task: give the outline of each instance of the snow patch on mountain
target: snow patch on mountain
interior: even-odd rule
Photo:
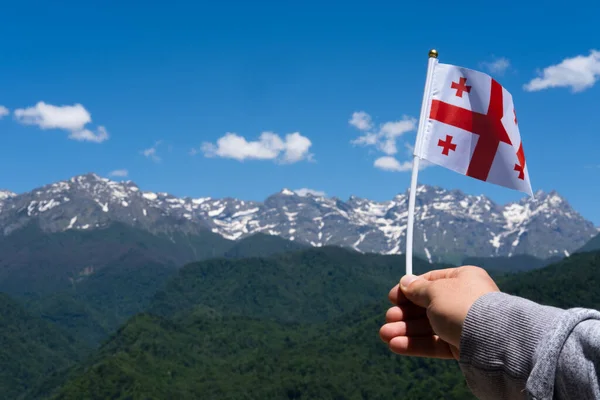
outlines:
[[[94,229],[115,221],[128,224],[154,232],[174,231],[195,232],[210,230],[228,239],[235,240],[261,232],[316,246],[335,245],[349,247],[361,252],[372,252],[386,254],[402,254],[405,247],[408,192],[399,194],[390,200],[377,201],[351,196],[346,202],[334,197],[317,196],[310,193],[299,194],[286,188],[261,202],[255,202],[230,198],[214,199],[209,197],[181,198],[162,192],[143,191],[132,181],[115,182],[92,173],[50,184],[20,195],[0,190],[0,226],[7,233],[26,223],[27,219],[37,218],[43,228],[49,231],[72,229]],[[597,233],[598,229],[572,209],[566,200],[555,192],[547,193],[539,192],[533,197],[502,206],[483,196],[467,195],[459,191],[418,185],[415,212],[415,252],[433,262],[443,260],[449,255],[477,256],[531,254],[540,257],[571,253]]]
[[[1,201],[14,197],[18,196],[17,195],[16,193],[6,190],[0,190],[0,201]]]

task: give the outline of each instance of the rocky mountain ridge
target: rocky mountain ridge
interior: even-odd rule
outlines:
[[[208,229],[228,239],[235,240],[260,232],[315,246],[334,245],[348,247],[363,252],[402,254],[405,245],[408,193],[399,194],[389,201],[379,202],[352,196],[347,200],[297,193],[286,188],[261,202],[227,198],[179,198],[169,194],[144,191],[131,181],[116,182],[93,174],[86,174],[44,186],[22,194],[0,191],[0,233],[7,235],[35,220],[44,231],[56,232],[72,229],[95,229],[117,221],[152,232],[174,232],[197,233]],[[556,192],[537,192],[535,196],[502,206],[483,196],[467,195],[459,191],[421,185],[417,190],[415,222],[415,253],[433,261],[460,261],[467,256],[506,256],[526,254],[544,258],[571,254],[598,233],[598,229],[578,213]]]

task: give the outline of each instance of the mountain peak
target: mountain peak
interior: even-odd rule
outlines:
[[[529,204],[534,205],[542,205],[548,203],[552,207],[570,207],[570,206],[567,200],[555,190],[552,190],[548,192],[541,190],[537,190],[533,197],[525,197],[516,203],[523,205]]]
[[[228,198],[181,198],[162,192],[145,192],[130,180],[118,182],[90,173],[47,185],[19,195],[9,192],[0,192],[0,232],[7,234],[35,219],[45,231],[83,230],[100,228],[116,221],[155,233],[196,233],[209,230],[231,240],[235,240],[259,233],[279,236],[298,243],[316,246],[342,246],[365,252],[401,254],[405,247],[408,199],[408,192],[396,195],[393,199],[380,201],[352,196],[346,201],[309,189],[292,190],[285,188],[260,202]],[[575,251],[597,233],[597,228],[581,217],[557,192],[541,193],[534,199],[527,198],[501,207],[483,195],[476,196],[435,186],[419,185],[415,214],[415,253],[432,260],[441,261],[447,255],[479,256],[529,254],[544,258]]]
[[[293,196],[297,194],[293,191],[289,189],[285,188],[283,188],[279,193],[279,194],[287,196]]]
[[[86,181],[98,181],[107,182],[110,180],[107,178],[103,178],[98,175],[94,173],[90,172],[90,173],[83,174],[74,176],[69,179],[70,182],[75,183]]]
[[[16,197],[17,195],[17,194],[11,191],[0,189],[0,201],[3,200],[5,200],[9,198]]]

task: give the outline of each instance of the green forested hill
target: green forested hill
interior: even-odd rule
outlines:
[[[553,263],[559,262],[562,258],[541,259],[528,255],[516,255],[509,257],[469,257],[463,260],[462,265],[474,265],[485,269],[489,272],[494,274],[503,273],[523,272],[532,270],[542,268]]]
[[[250,236],[238,241],[227,240],[209,230],[196,234],[173,233],[169,234],[155,234],[120,223],[113,223],[106,227],[92,230],[71,230],[51,233],[42,231],[37,224],[33,222],[9,235],[0,237],[0,291],[16,296],[22,296],[30,294],[45,295],[71,288],[87,280],[107,267],[139,268],[151,262],[169,269],[178,268],[188,263],[216,257],[237,258],[267,256],[303,248],[303,246],[280,238],[261,234]]]
[[[141,315],[132,319],[107,343],[102,347],[93,361],[76,371],[74,377],[55,393],[55,399],[125,399],[129,398],[162,399],[375,399],[386,398],[427,399],[471,399],[455,362],[395,357],[377,337],[385,306],[381,304],[326,324],[313,326],[256,320],[240,317],[223,317],[192,313],[174,322],[148,315]]]
[[[301,249],[281,254],[275,254],[290,245],[258,236],[223,251],[223,257],[189,264],[179,269],[167,266],[141,247],[133,246],[93,273],[78,277],[68,289],[41,296],[27,295],[28,312],[19,307],[5,306],[2,316],[6,322],[3,332],[5,369],[2,382],[7,393],[22,393],[34,385],[36,390],[28,392],[29,398],[45,398],[51,393],[61,398],[321,398],[329,399],[376,398],[454,399],[467,398],[465,385],[455,363],[398,357],[390,353],[377,335],[387,309],[386,294],[404,272],[404,257],[363,254],[335,247]],[[580,253],[545,268],[518,274],[502,274],[503,267],[494,273],[502,290],[548,304],[564,307],[582,306],[600,308],[600,292],[595,290],[600,277],[600,253]],[[64,369],[90,353],[80,343],[95,346],[132,315],[143,310],[147,312],[130,319],[86,361],[64,374]],[[434,266],[416,259],[415,273],[444,266]],[[70,341],[55,325],[65,328],[78,342]],[[230,258],[263,253],[269,257]],[[47,377],[42,385],[36,384],[43,375]],[[19,326],[21,319],[30,328]]]
[[[283,238],[279,236],[257,233],[235,242],[224,254],[224,258],[234,258],[236,259],[254,257],[265,257],[286,252],[299,250],[308,248],[308,246],[292,241]]]
[[[0,238],[0,291],[19,296],[30,294],[47,294],[73,287],[110,265],[140,266],[149,261],[162,265],[166,268],[179,267],[185,263],[222,255],[234,244],[209,231],[196,235],[174,234],[170,236],[154,234],[122,224],[114,223],[105,228],[92,230],[70,230],[52,233],[42,231],[36,223],[32,223],[23,228]]]
[[[34,224],[0,241],[0,250],[7,250],[0,254],[0,287],[26,300],[25,304],[31,312],[70,331],[90,345],[97,345],[130,317],[147,309],[151,299],[177,271],[185,263],[214,257],[239,258],[251,256],[268,256],[303,247],[292,242],[270,235],[254,235],[236,242],[226,240],[210,232],[200,235],[174,234],[170,237],[155,235],[120,224],[114,224],[102,230],[86,232],[72,231],[50,234],[42,232]],[[8,270],[2,270],[2,262],[13,264]],[[26,249],[34,241],[36,246]]]
[[[336,247],[324,247],[289,253],[269,258],[250,258],[238,260],[214,259],[188,265],[181,269],[154,298],[148,311],[157,315],[168,316],[183,312],[197,305],[208,306],[225,313],[263,318],[272,318],[287,321],[325,321],[351,311],[360,306],[384,298],[394,282],[398,282],[404,268],[404,256],[385,256],[369,254],[362,254]],[[434,267],[416,258],[414,264],[415,271],[422,272]]]
[[[576,251],[579,252],[587,252],[600,251],[600,234],[593,238],[587,243],[578,250]]]
[[[319,324],[295,323],[227,315],[231,311],[266,316],[263,302],[250,303],[243,290],[253,293],[251,287],[230,286],[231,282],[208,294],[194,289],[216,264],[199,263],[182,269],[178,285],[163,292],[163,301],[167,293],[180,296],[173,304],[181,304],[184,311],[174,320],[144,314],[133,318],[98,351],[92,361],[74,370],[69,380],[55,392],[57,399],[98,398],[124,398],[283,399],[373,399],[378,398],[435,399],[466,399],[470,397],[455,362],[393,356],[379,338],[378,333],[388,306],[384,300],[372,306],[362,306],[352,312]],[[595,288],[600,275],[600,252],[576,255],[544,269],[497,278],[502,290],[548,304],[566,307],[574,305],[600,308],[600,296]],[[310,286],[331,277],[325,260],[331,256],[330,265],[346,265],[345,255],[335,250],[324,249],[325,253],[313,254],[301,264],[324,267],[322,276],[300,282]],[[325,286],[343,302],[370,290],[363,275],[356,285],[351,287],[339,279],[340,286]],[[316,290],[307,287],[300,291],[292,291],[290,299],[302,292],[310,296],[323,296],[324,289]],[[215,305],[230,304],[216,311],[202,305],[195,299],[214,300]],[[270,304],[275,303],[286,291],[271,292]],[[383,298],[394,280],[390,279],[379,292]],[[222,274],[234,280],[240,277],[227,268]],[[276,316],[283,311],[272,305],[268,310]],[[237,294],[240,304],[239,309],[233,309],[233,299]],[[283,301],[284,308],[298,306],[288,300]],[[257,276],[263,277],[267,270],[254,270]],[[242,276],[249,282],[257,278],[250,274]],[[272,276],[283,273],[269,266]],[[248,260],[248,267],[258,268],[254,260]],[[277,280],[267,274],[265,282]],[[257,288],[262,294],[267,286],[263,285]],[[296,259],[297,253],[282,258]],[[325,304],[336,304],[330,297]],[[216,281],[211,280],[204,285],[215,285]]]
[[[600,282],[600,252],[585,253],[575,254],[559,262],[544,268],[526,273],[506,276],[498,279],[501,290],[511,293],[545,304],[563,308],[582,307],[600,309],[600,293],[598,289]]]
[[[15,399],[26,390],[40,383],[40,380],[52,372],[68,367],[79,360],[82,349],[71,336],[55,327],[49,323],[29,314],[22,306],[4,294],[0,293],[0,399]]]
[[[25,303],[31,312],[67,330],[79,339],[91,346],[95,346],[103,340],[134,314],[144,311],[148,306],[151,299],[170,277],[176,274],[176,269],[166,267],[151,260],[137,264],[145,257],[131,255],[131,262],[126,257],[106,267],[69,289],[43,296],[30,296]]]

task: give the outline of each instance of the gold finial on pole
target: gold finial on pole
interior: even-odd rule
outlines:
[[[433,49],[432,48],[429,52],[429,57],[432,58],[438,58],[438,54],[437,50]]]

